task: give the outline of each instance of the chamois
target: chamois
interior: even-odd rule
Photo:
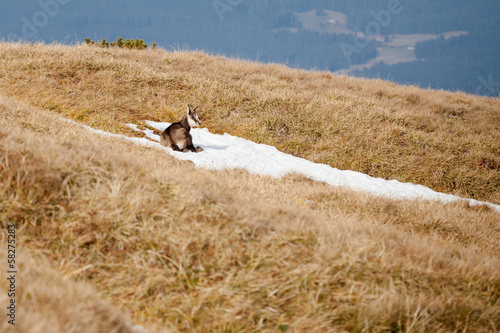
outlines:
[[[200,126],[200,123],[197,112],[198,106],[192,111],[189,105],[188,105],[186,114],[181,121],[173,123],[167,128],[164,131],[161,135],[160,141],[161,145],[171,148],[175,151],[187,152],[188,150],[194,152],[199,152],[203,151],[203,148],[199,146],[195,148],[192,142],[192,137],[190,133],[191,127],[195,127]]]

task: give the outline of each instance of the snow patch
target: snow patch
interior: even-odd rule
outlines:
[[[339,170],[328,165],[316,163],[281,152],[275,147],[257,143],[227,134],[222,135],[212,134],[206,128],[190,129],[194,145],[203,147],[204,151],[197,153],[188,152],[186,153],[174,151],[159,144],[160,138],[153,130],[148,129],[140,130],[137,125],[127,124],[129,128],[145,134],[145,138],[135,138],[109,133],[82,125],[89,130],[103,135],[123,138],[129,141],[146,146],[159,148],[178,159],[192,161],[196,166],[214,170],[231,169],[244,169],[253,174],[281,177],[291,173],[298,173],[317,181],[323,182],[336,187],[343,187],[387,198],[413,200],[413,199],[439,201],[445,203],[461,201],[468,202],[471,206],[480,205],[486,205],[500,213],[500,206],[488,203],[437,192],[427,187],[410,183],[402,183],[396,180],[387,180],[380,178],[374,178],[362,173],[348,170]],[[145,121],[146,125],[161,132],[171,124],[151,121]]]

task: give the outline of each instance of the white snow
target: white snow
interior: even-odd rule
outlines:
[[[160,137],[151,130],[141,130],[135,125],[129,124],[128,126],[134,130],[144,133],[147,138],[135,138],[112,134],[85,126],[88,129],[104,135],[121,137],[141,145],[156,147],[179,159],[192,161],[196,166],[211,169],[234,169],[238,168],[245,169],[250,173],[277,177],[281,177],[293,172],[302,174],[316,181],[320,181],[336,187],[345,187],[357,191],[365,192],[378,196],[396,199],[409,199],[434,200],[446,203],[458,201],[465,201],[472,205],[487,205],[500,213],[500,206],[488,203],[437,192],[421,185],[415,185],[411,183],[404,183],[394,180],[385,180],[381,178],[374,178],[359,172],[347,170],[339,170],[323,164],[319,164],[278,151],[275,147],[257,143],[227,134],[222,135],[212,134],[205,128],[191,130],[194,145],[203,147],[204,151],[197,153],[188,152],[186,153],[174,151],[159,144]],[[171,124],[147,121],[147,125],[160,131],[165,129]]]

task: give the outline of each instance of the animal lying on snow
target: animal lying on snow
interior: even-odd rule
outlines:
[[[161,135],[160,141],[161,145],[171,148],[175,151],[180,151],[185,152],[190,151],[195,152],[199,152],[203,151],[203,148],[199,146],[195,148],[192,141],[192,137],[190,133],[191,127],[195,127],[200,126],[200,123],[197,112],[198,106],[192,111],[189,105],[188,105],[186,114],[181,121],[173,123],[167,128],[164,131]]]

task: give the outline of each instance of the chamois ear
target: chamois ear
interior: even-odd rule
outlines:
[[[190,114],[191,112],[190,106],[188,103],[187,108],[187,114]]]

